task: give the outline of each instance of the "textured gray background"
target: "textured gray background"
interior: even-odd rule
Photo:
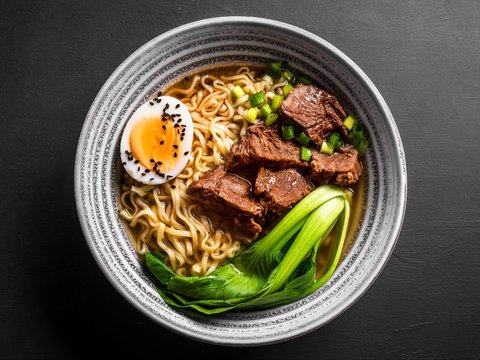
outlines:
[[[258,359],[311,358],[456,358],[467,359],[480,358],[480,241],[479,141],[480,135],[480,1],[241,1],[225,3],[218,1],[128,1],[42,1],[2,2],[0,10],[0,218],[0,358],[85,358],[95,352],[117,356],[168,358],[180,353],[197,357]],[[343,51],[361,67],[382,93],[394,116],[403,139],[407,158],[409,183],[408,203],[403,229],[393,255],[379,278],[364,296],[342,315],[327,325],[300,338],[270,346],[235,349],[198,343],[165,330],[142,315],[123,299],[101,273],[86,245],[77,219],[73,188],[74,156],[83,121],[91,103],[104,82],[117,66],[136,49],[157,35],[187,22],[221,15],[256,15],[287,22],[317,34]]]

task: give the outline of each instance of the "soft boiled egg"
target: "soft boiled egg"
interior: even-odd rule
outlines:
[[[186,106],[178,99],[168,96],[159,96],[140,106],[132,115],[127,123],[122,135],[120,147],[122,164],[129,175],[139,182],[150,185],[158,185],[169,181],[178,175],[186,166],[192,146],[193,132],[193,125],[191,116]]]

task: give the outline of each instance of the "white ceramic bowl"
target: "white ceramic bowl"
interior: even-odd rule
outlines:
[[[321,38],[297,27],[268,19],[245,17],[220,17],[195,22],[176,28],[153,39],[134,53],[117,68],[101,89],[88,112],[78,144],[75,169],[75,192],[79,217],[86,240],[100,268],[119,292],[137,308],[153,320],[177,333],[202,341],[226,345],[255,345],[279,342],[299,336],[320,327],[340,314],[362,295],[381,272],[393,250],[401,228],[406,204],[407,179],[405,158],[400,136],[391,113],[379,92],[359,67],[343,53]],[[199,69],[230,63],[266,63],[272,59],[284,59],[294,68],[311,77],[324,87],[339,95],[348,110],[356,112],[364,122],[371,138],[370,146],[366,154],[367,195],[365,213],[353,246],[332,277],[322,288],[302,300],[283,306],[261,311],[234,312],[211,316],[180,312],[168,306],[157,293],[154,283],[142,266],[142,259],[138,257],[131,245],[118,214],[117,202],[118,192],[115,171],[119,156],[119,141],[122,130],[132,113],[148,98],[175,80]]]

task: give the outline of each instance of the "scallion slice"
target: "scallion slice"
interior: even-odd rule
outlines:
[[[241,98],[241,97],[246,95],[246,94],[242,87],[241,87],[237,85],[231,90],[232,94],[233,95],[235,99],[237,99]]]
[[[270,126],[275,123],[278,119],[279,116],[275,113],[270,113],[265,120],[265,124],[266,126]]]
[[[271,62],[273,63],[269,63],[266,70],[266,73],[274,79],[278,79],[282,74],[283,68],[283,66],[281,62]]]
[[[293,90],[293,86],[290,84],[286,84],[288,85],[283,86],[283,90],[284,96],[286,96]]]
[[[249,96],[249,100],[252,105],[252,106],[256,107],[261,105],[265,102],[265,98],[263,92],[259,91],[259,92],[253,94]]]
[[[302,132],[295,138],[298,143],[302,145],[306,145],[312,140],[304,133],[306,132]]]
[[[329,155],[333,154],[334,150],[334,147],[326,141],[323,141],[321,147],[320,152],[325,154],[329,154]]]
[[[285,140],[289,140],[294,138],[295,136],[294,129],[292,125],[282,125],[282,135]]]
[[[254,123],[258,115],[258,109],[253,107],[246,111],[245,116],[246,120],[251,123]]]
[[[281,106],[282,103],[284,99],[284,96],[280,95],[274,95],[271,102],[271,107],[272,111],[274,111],[278,110]]]
[[[341,137],[338,133],[334,132],[336,133],[331,134],[327,140],[326,141],[333,147],[335,151],[338,151],[339,149],[343,144]]]
[[[349,115],[344,119],[343,124],[349,131],[351,131],[356,122],[355,118],[351,115]]]
[[[267,103],[265,103],[260,109],[260,113],[265,117],[266,117],[273,112],[269,104]]]
[[[297,80],[295,76],[290,70],[287,69],[283,71],[282,75],[291,85],[295,85],[297,82]]]
[[[305,161],[310,161],[312,157],[312,154],[310,149],[304,146],[302,146],[300,152],[300,158]]]

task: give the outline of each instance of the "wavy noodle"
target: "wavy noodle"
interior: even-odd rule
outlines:
[[[189,108],[194,125],[194,135],[191,154],[186,167],[175,179],[158,187],[146,186],[136,182],[124,173],[120,197],[120,215],[131,229],[133,245],[136,251],[143,256],[147,250],[159,251],[164,254],[166,263],[179,275],[202,275],[211,272],[226,260],[233,257],[243,245],[224,229],[218,228],[207,219],[196,214],[197,205],[193,204],[186,192],[189,185],[210,170],[223,163],[233,144],[241,135],[245,134],[248,124],[243,115],[250,106],[247,94],[235,101],[231,94],[231,89],[240,84],[248,94],[258,91],[267,91],[267,96],[272,97],[282,85],[278,84],[271,85],[265,81],[255,78],[256,72],[248,67],[244,66],[232,71],[224,71],[216,75],[210,74],[196,75],[184,86],[174,86],[164,94],[178,98]]]

